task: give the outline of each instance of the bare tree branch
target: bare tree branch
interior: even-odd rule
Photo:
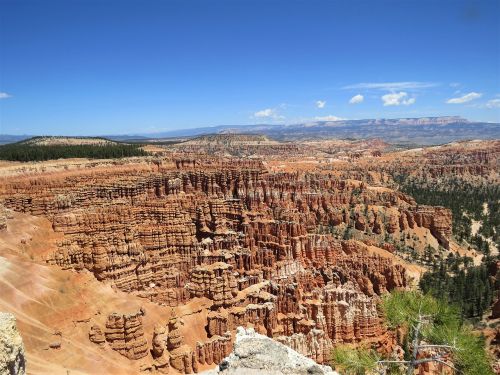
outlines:
[[[418,366],[419,365],[425,363],[436,361],[444,357],[442,356],[433,356],[435,357],[424,358],[414,361],[414,364]]]
[[[402,360],[380,360],[376,362],[380,364],[387,363],[398,363],[405,364],[410,363],[410,361]]]
[[[422,358],[418,358],[422,350],[434,348],[437,349],[442,349],[448,351],[460,350],[456,346],[456,340],[453,341],[453,345],[441,344],[420,344],[421,340],[421,331],[424,324],[428,324],[433,317],[429,315],[421,315],[421,307],[420,305],[418,318],[412,326],[414,333],[414,337],[411,346],[411,360],[380,360],[376,362],[381,365],[394,363],[395,364],[402,364],[407,365],[407,375],[413,375],[418,366],[425,363],[435,362],[446,366],[452,369],[459,374],[459,370],[452,365],[446,362],[444,359],[445,354],[438,354],[433,356]]]
[[[419,345],[419,348],[438,348],[442,348],[454,350],[458,350],[459,349],[455,346],[447,345],[437,345],[429,344],[425,344],[423,345]]]

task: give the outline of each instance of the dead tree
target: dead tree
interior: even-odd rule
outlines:
[[[431,316],[427,316],[419,314],[419,316],[415,326],[413,326],[414,330],[414,337],[411,346],[411,360],[379,360],[377,363],[381,365],[385,365],[393,363],[396,364],[402,364],[406,366],[407,370],[407,375],[413,375],[418,366],[422,364],[432,362],[444,365],[452,369],[457,373],[460,371],[453,366],[453,365],[445,361],[445,355],[457,350],[456,345],[445,345],[425,344],[421,344],[421,331],[424,324],[430,323]],[[445,351],[445,353],[427,357],[419,358],[419,354],[427,349],[435,349]]]

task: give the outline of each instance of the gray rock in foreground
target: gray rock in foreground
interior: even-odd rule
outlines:
[[[17,329],[15,316],[13,314],[0,312],[0,375],[23,375],[26,373],[25,366],[25,355],[23,341]]]
[[[221,362],[217,368],[200,373],[206,375],[215,375],[219,374],[230,375],[279,375],[283,374],[312,375],[339,375],[329,367],[320,365],[290,348],[265,336],[256,333],[252,328],[246,329],[238,327],[233,352]]]

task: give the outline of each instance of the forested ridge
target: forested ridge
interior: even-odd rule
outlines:
[[[55,159],[76,158],[103,159],[110,159],[135,156],[144,156],[149,154],[141,148],[141,145],[136,144],[132,145],[119,143],[99,144],[73,145],[37,145],[27,144],[23,142],[0,145],[0,159],[5,160],[26,162],[31,161],[43,161]]]
[[[496,270],[495,264],[500,257],[491,255],[490,245],[486,239],[491,239],[499,248],[500,244],[500,186],[496,184],[487,184],[475,185],[460,179],[449,179],[444,182],[430,182],[411,178],[406,175],[397,175],[393,177],[403,192],[413,197],[418,204],[437,205],[449,208],[453,214],[452,228],[454,237],[462,246],[470,247],[482,252],[484,256],[480,265],[474,265],[473,259],[450,254],[447,258],[432,261],[428,265],[430,269],[421,279],[419,284],[422,291],[449,302],[458,306],[462,319],[469,319],[480,320],[483,315],[489,308],[500,288],[500,276]],[[472,233],[472,219],[481,223],[476,235]]]
[[[476,186],[461,179],[450,179],[444,182],[430,182],[413,179],[406,175],[395,175],[394,178],[403,192],[411,196],[420,204],[448,207],[453,213],[453,234],[459,242],[466,241],[482,251],[486,250],[487,245],[479,234],[486,238],[491,238],[496,244],[500,246],[500,184],[487,184]],[[473,235],[471,229],[473,220],[483,222],[477,234]],[[485,214],[484,203],[487,209]]]
[[[430,271],[424,274],[419,283],[420,288],[424,293],[428,293],[437,298],[445,300],[459,307],[462,319],[468,319],[473,318],[476,320],[480,319],[490,306],[495,296],[495,290],[500,289],[500,274],[494,271],[494,264],[495,260],[489,257],[477,266],[472,265],[461,257],[453,257],[434,263]]]

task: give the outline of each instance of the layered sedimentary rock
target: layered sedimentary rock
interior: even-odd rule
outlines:
[[[180,330],[181,320],[174,315],[170,320],[168,324],[168,328],[169,330],[167,340],[167,346],[170,356],[170,365],[175,369],[183,373],[190,374],[197,371],[197,363],[195,355],[190,347],[184,344],[184,338]]]
[[[109,174],[90,173],[86,176],[73,175],[65,179],[36,182],[25,179],[8,187],[16,192],[5,198],[5,205],[20,211],[43,214],[51,218],[55,230],[65,234],[65,240],[48,261],[65,268],[88,269],[100,280],[112,280],[117,287],[125,291],[139,291],[153,300],[172,305],[185,302],[188,298],[204,294],[209,298],[213,291],[203,292],[184,287],[187,283],[195,289],[197,275],[188,272],[198,266],[221,262],[248,270],[253,267],[272,268],[276,262],[293,260],[299,256],[307,263],[307,257],[300,253],[310,235],[320,227],[331,227],[343,230],[350,225],[383,234],[418,226],[429,228],[444,240],[449,232],[446,215],[444,221],[439,219],[441,212],[423,211],[407,202],[398,194],[373,192],[328,176],[287,174],[278,176],[270,175],[252,165],[253,169],[210,171],[200,172],[189,168],[184,172],[167,171],[160,173],[129,173],[126,177],[117,172],[112,181]],[[360,204],[372,206],[362,214],[350,212]],[[227,290],[233,288],[234,280],[228,280],[222,298],[229,298]],[[291,272],[289,263],[275,272]]]
[[[220,363],[224,357],[225,357],[231,352],[232,348],[232,339],[231,334],[228,330],[223,336],[212,336],[210,339],[203,343],[198,341],[196,348],[196,361],[202,365],[208,365]]]
[[[430,182],[439,181],[446,183],[458,179],[472,183],[488,181],[498,183],[499,174],[500,146],[500,141],[496,140],[489,141],[479,141],[457,142],[435,147],[412,149],[401,152],[388,153],[377,159],[367,158],[358,161],[354,164],[342,166],[351,173],[355,174],[360,179],[374,182],[374,176],[384,177],[380,172],[387,172],[392,175],[407,175],[414,179]],[[371,173],[366,173],[367,169]]]
[[[104,347],[106,342],[106,338],[100,327],[97,325],[93,325],[90,330],[89,333],[89,340],[94,343],[100,346],[100,347]]]
[[[139,359],[145,357],[148,353],[148,344],[144,334],[142,323],[143,312],[141,311],[131,314],[111,314],[108,318],[106,324],[106,329],[104,335],[106,340],[112,349],[117,351],[124,356],[130,359]],[[96,339],[95,330],[94,329],[94,339],[98,344],[101,339],[98,334]]]
[[[232,266],[223,262],[218,262],[205,266],[198,266],[193,269],[190,276],[190,282],[186,284],[186,288],[193,297],[206,297],[213,300],[213,307],[230,307],[234,302],[233,300],[237,293],[238,287],[236,279],[232,271]]]
[[[367,245],[350,237],[353,232],[381,246],[391,239],[417,229],[425,230],[446,246],[450,234],[451,216],[448,210],[417,205],[412,198],[391,189],[370,187],[367,183],[316,170],[273,172],[259,160],[198,157],[194,154],[111,167],[60,172],[49,176],[21,176],[3,181],[0,185],[0,201],[9,209],[48,217],[55,231],[63,235],[56,251],[44,256],[49,264],[81,272],[91,272],[95,278],[116,288],[162,305],[180,307],[192,301],[205,300],[201,318],[205,331],[187,345],[181,318],[172,317],[169,322],[152,322],[150,328],[158,324],[152,336],[145,337],[142,312],[130,314],[111,314],[104,326],[92,325],[88,339],[100,346],[109,346],[131,360],[148,358],[151,368],[164,372],[171,368],[185,373],[196,372],[198,366],[219,362],[232,348],[232,334],[238,326],[252,326],[259,333],[274,338],[321,363],[328,361],[330,349],[337,343],[355,343],[382,335],[385,331],[376,307],[379,296],[388,291],[408,286],[408,278],[403,267],[370,252]]]
[[[168,351],[166,345],[166,331],[165,327],[160,324],[155,325],[153,337],[152,342],[152,348],[151,353],[154,360],[153,364],[155,369],[161,373],[168,373],[170,364],[170,360]]]

